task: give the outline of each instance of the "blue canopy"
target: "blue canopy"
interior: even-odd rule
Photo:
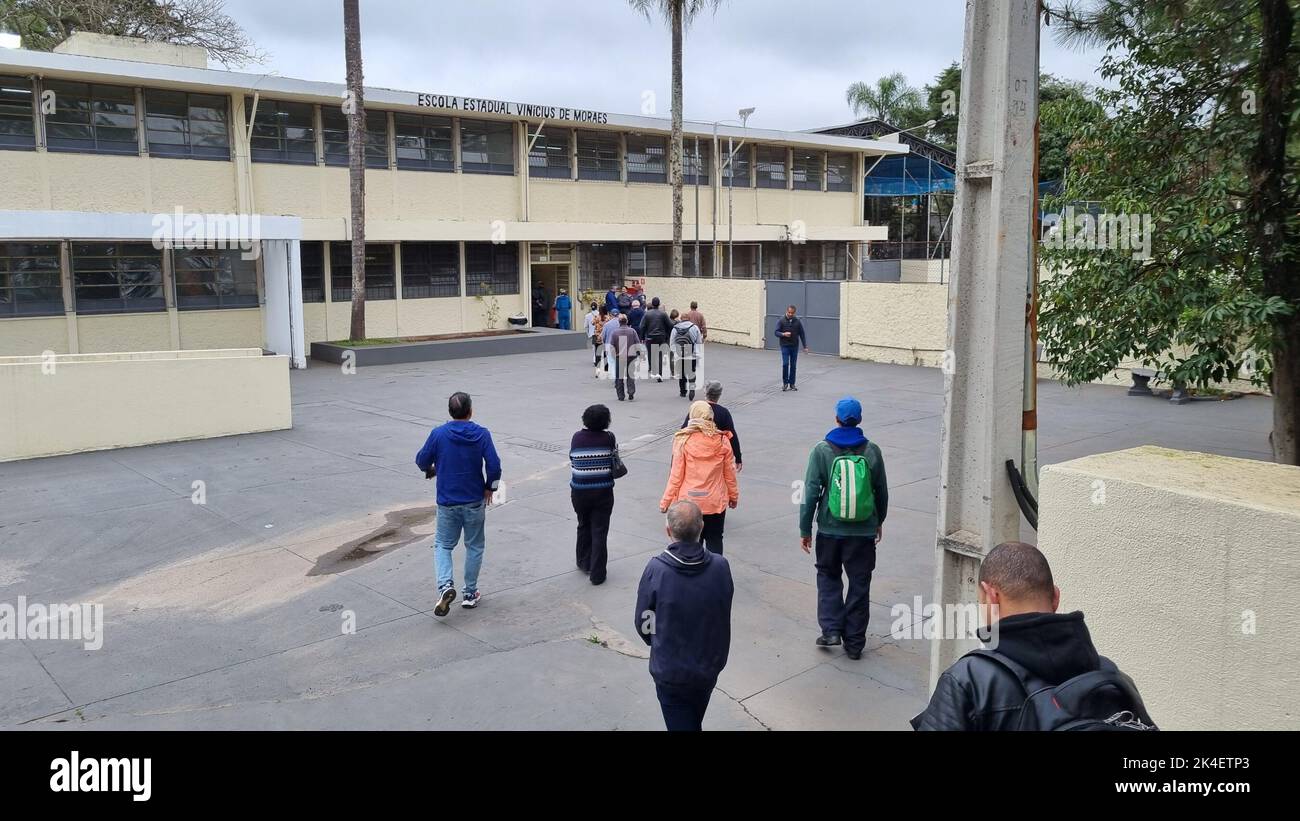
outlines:
[[[927,158],[911,154],[900,156],[887,156],[876,162],[868,161],[869,172],[864,179],[864,191],[866,196],[902,196],[946,192],[953,192],[955,188],[955,176],[952,170]]]

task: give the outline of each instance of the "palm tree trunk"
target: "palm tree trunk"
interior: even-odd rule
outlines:
[[[346,79],[351,110],[348,114],[349,180],[350,184],[352,287],[350,339],[358,340],[366,338],[365,313],[365,145],[362,66],[360,40],[359,0],[344,0]]]
[[[1300,281],[1286,257],[1288,216],[1294,209],[1284,190],[1288,136],[1288,117],[1298,78],[1288,55],[1293,43],[1295,20],[1287,0],[1260,0],[1259,9],[1263,39],[1259,62],[1259,136],[1246,169],[1251,183],[1249,210],[1253,216],[1249,227],[1259,254],[1266,294],[1280,297],[1293,305],[1300,304]],[[1300,446],[1297,432],[1300,396],[1300,315],[1294,313],[1277,321],[1278,341],[1273,352],[1272,388],[1274,415],[1272,442],[1275,462],[1291,465],[1300,465]]]
[[[683,4],[684,0],[672,0],[671,7],[672,60],[672,108],[671,141],[669,156],[669,170],[672,189],[673,234],[671,268],[672,276],[679,277],[683,275],[682,243],[683,225],[683,171],[682,166],[683,144],[683,98],[682,77]]]

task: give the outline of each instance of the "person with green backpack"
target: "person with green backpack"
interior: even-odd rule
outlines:
[[[813,552],[812,527],[816,517],[815,565],[817,573],[818,617],[821,633],[815,644],[828,648],[842,644],[849,659],[860,660],[865,644],[869,613],[870,584],[876,561],[876,552],[888,506],[888,490],[883,457],[877,444],[868,441],[860,428],[862,409],[858,400],[847,396],[836,404],[836,427],[812,449],[808,461],[799,513],[801,546],[805,553]],[[842,580],[848,575],[847,596]]]

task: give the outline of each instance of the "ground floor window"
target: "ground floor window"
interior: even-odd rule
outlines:
[[[459,242],[406,242],[401,244],[402,294],[404,299],[460,296],[460,257]]]
[[[324,303],[325,276],[324,259],[324,242],[300,242],[300,258],[302,301],[306,303]]]
[[[519,294],[519,260],[517,243],[465,243],[466,267],[466,296],[478,296],[488,294]]]
[[[62,314],[64,310],[58,243],[0,243],[0,317]]]
[[[176,306],[180,309],[231,308],[256,307],[259,301],[255,259],[243,259],[243,252],[236,250],[178,249],[173,252],[173,264],[176,293]]]
[[[395,258],[393,244],[365,243],[365,260],[366,300],[395,300]],[[331,298],[333,302],[350,302],[352,298],[352,254],[350,241],[330,242],[330,264]]]
[[[659,245],[643,245],[629,245],[628,256],[628,274],[633,277],[653,277],[670,275],[671,246]]]
[[[579,245],[579,290],[606,293],[609,288],[623,283],[625,270],[624,261],[625,247],[620,243],[593,243]]]
[[[760,259],[761,276],[765,279],[787,279],[787,271],[788,243],[766,242],[761,244]]]
[[[147,242],[74,243],[71,247],[71,265],[77,313],[122,313],[166,310],[166,302],[164,297],[162,251]]]

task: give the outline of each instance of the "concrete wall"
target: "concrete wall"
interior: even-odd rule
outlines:
[[[1041,479],[1039,545],[1048,558],[1062,595],[1062,611],[1082,610],[1099,650],[1134,678],[1154,719],[1162,728],[1227,730],[1300,729],[1296,700],[1300,662],[1300,611],[1296,607],[1300,572],[1300,468],[1147,446],[1043,467]]]
[[[229,162],[35,151],[0,151],[0,180],[5,180],[0,192],[0,210],[56,210],[102,212],[171,213],[178,206],[189,212],[226,214],[236,212],[236,180],[234,164]]]
[[[70,353],[69,344],[68,321],[64,316],[0,320],[0,354],[19,355],[38,355],[48,350],[58,353]]]
[[[366,304],[366,334],[372,338],[413,337],[488,330],[487,314],[488,302],[471,297],[434,298],[391,300],[368,300]],[[328,303],[308,303],[303,306],[306,343],[347,340],[350,330],[351,303],[334,302]],[[496,328],[507,328],[507,318],[527,310],[524,294],[503,294],[490,298],[497,301],[500,308]]]
[[[180,348],[186,350],[245,348],[263,348],[264,329],[261,310],[257,308],[243,309],[225,309],[209,311],[179,311],[178,317]]]
[[[177,351],[0,358],[0,461],[290,428],[291,422],[288,357],[262,356],[260,348],[245,349],[185,352]]]
[[[948,285],[929,284],[883,283],[854,281],[841,283],[841,336],[840,353],[842,357],[898,364],[940,367],[946,347]]]
[[[690,301],[698,302],[706,324],[709,341],[758,348],[762,348],[765,311],[765,284],[764,280],[679,277],[646,277],[646,289],[648,297],[659,297],[665,310],[677,309],[684,312],[689,309]]]

